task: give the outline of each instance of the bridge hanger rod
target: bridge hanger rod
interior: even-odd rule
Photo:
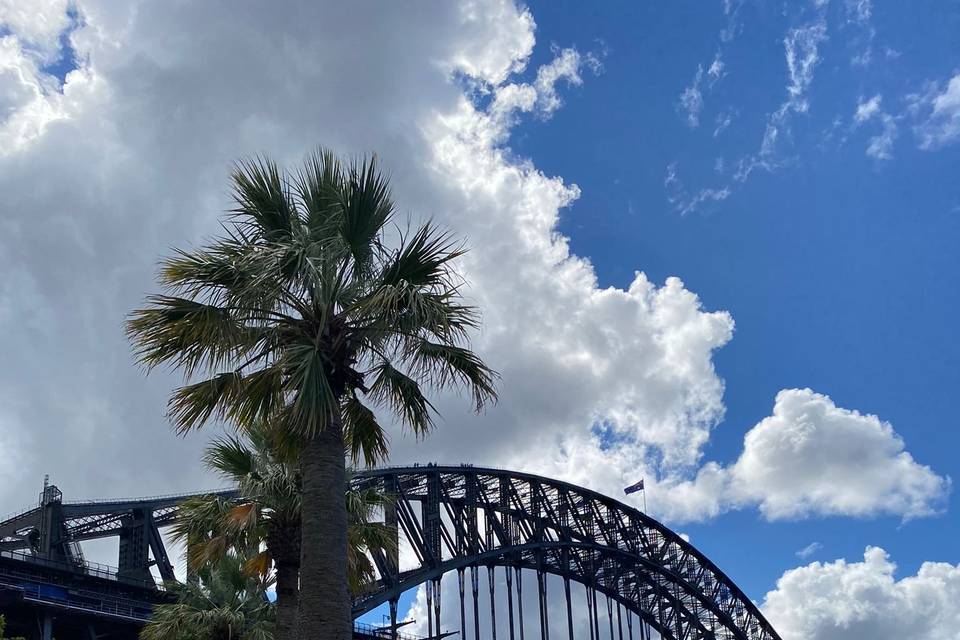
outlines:
[[[511,566],[505,566],[508,610],[509,640],[515,640],[514,633],[513,591],[513,584]],[[519,604],[522,608],[522,603]]]
[[[440,638],[444,637],[441,630],[441,578],[439,576],[433,580],[434,584],[434,607],[433,614],[435,618],[435,624],[437,632],[437,637]]]
[[[460,636],[462,640],[466,640],[465,602],[465,586],[464,573],[465,571],[463,567],[457,569],[458,577],[459,594],[460,602],[460,623],[461,631]]]
[[[497,633],[495,599],[495,569],[494,565],[487,565],[487,573],[490,601],[491,623],[491,639],[496,640]]]
[[[433,579],[427,581],[425,585],[426,595],[426,604],[428,627],[428,638],[434,638],[433,629],[433,623],[434,619],[433,612]]]
[[[475,564],[470,567],[472,592],[473,598],[474,630],[475,640],[480,640],[479,602],[478,599],[478,568]]]
[[[587,618],[589,631],[589,636],[590,640],[595,640],[593,621],[593,609],[591,597],[591,591],[589,585],[585,584],[585,596],[588,614]]]
[[[524,631],[523,612],[524,610],[522,594],[522,571],[519,565],[515,569],[516,577],[518,606],[517,608],[518,612],[519,640],[524,640]]]

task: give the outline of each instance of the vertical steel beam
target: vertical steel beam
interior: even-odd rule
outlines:
[[[613,619],[613,612],[612,601],[610,597],[606,595],[606,601],[609,624],[609,628],[610,640],[615,640],[614,636]]]
[[[384,478],[383,490],[387,498],[384,505],[384,523],[392,542],[387,551],[387,565],[390,576],[385,576],[391,583],[395,583],[396,577],[399,572],[399,527],[397,507],[398,493],[396,476],[391,475]]]
[[[441,635],[441,578],[439,577],[433,579],[434,603],[433,615],[435,619],[435,625],[438,639]]]
[[[619,640],[624,640],[623,635],[622,616],[621,609],[621,605],[618,600],[616,604],[617,618],[617,622],[618,634]]]
[[[398,598],[394,597],[389,600],[390,622],[390,636],[391,640],[397,640],[398,636],[398,622],[397,618]]]
[[[510,566],[505,566],[508,607],[508,616],[509,640],[515,640],[514,631],[513,593],[512,571]]]
[[[150,541],[149,524],[142,509],[134,509],[130,514],[122,518],[119,536],[119,555],[118,570],[121,577],[139,580],[151,580],[149,557]]]
[[[488,565],[487,570],[489,591],[491,618],[491,639],[496,640],[497,634],[495,599],[495,569],[493,565]]]
[[[628,640],[633,640],[633,627],[632,620],[633,614],[628,608],[627,613],[627,622],[628,636]]]
[[[48,611],[43,614],[42,625],[42,640],[53,640],[53,620],[51,615]]]
[[[434,638],[433,627],[434,620],[433,611],[433,579],[427,581],[425,585],[426,595],[426,605],[428,624],[428,638]]]
[[[520,640],[524,640],[524,628],[523,615],[524,607],[522,593],[522,570],[518,565],[515,569],[516,575],[518,607],[517,606],[518,613],[519,637]]]
[[[569,577],[564,576],[563,580],[564,584],[565,601],[566,607],[568,634],[568,640],[574,640],[574,634],[571,599],[570,584]]]
[[[547,593],[546,574],[542,569],[538,569],[537,573],[538,583],[538,595],[540,616],[541,634],[541,640],[549,640],[549,620],[547,608]]]
[[[457,568],[458,578],[460,605],[460,625],[461,629],[460,636],[461,640],[466,640],[465,604],[464,568]]]
[[[591,586],[591,592],[593,612],[593,616],[594,636],[596,640],[600,640],[599,627],[599,610],[597,600],[596,588]]]
[[[475,565],[470,567],[471,577],[471,581],[473,600],[474,628],[474,634],[475,640],[480,640],[479,602],[478,601],[478,569]]]
[[[588,620],[589,636],[590,640],[599,640],[595,638],[593,620],[594,615],[591,594],[591,589],[589,585],[585,584],[585,595],[588,613],[587,620]]]

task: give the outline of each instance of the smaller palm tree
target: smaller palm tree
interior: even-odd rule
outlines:
[[[265,578],[272,573],[276,581],[277,640],[288,640],[296,636],[298,611],[301,513],[301,485],[298,465],[299,451],[295,441],[261,422],[243,430],[240,437],[229,436],[216,439],[206,451],[205,463],[238,488],[235,497],[209,495],[191,499],[182,505],[180,518],[174,529],[175,538],[186,541],[188,549],[188,569],[193,570],[216,563],[233,548],[251,549],[243,569],[249,574]],[[370,550],[393,550],[397,543],[385,525],[373,521],[375,512],[384,505],[387,498],[373,488],[356,489],[348,488],[345,495],[348,514],[348,577],[351,590],[355,594],[376,577],[374,567],[366,552]]]
[[[174,583],[167,587],[177,601],[158,605],[154,609],[151,620],[140,633],[141,640],[274,640],[275,614],[274,608],[265,596],[271,582],[256,576],[252,578],[244,568],[249,559],[232,550],[223,556],[216,565],[205,567],[198,571],[195,579],[182,584]]]
[[[290,640],[295,637],[298,605],[298,578],[300,559],[300,493],[295,451],[279,439],[279,435],[261,423],[243,430],[242,438],[229,436],[215,439],[205,453],[205,464],[237,487],[236,496],[231,498],[213,495],[190,499],[181,506],[181,516],[174,530],[174,537],[185,541],[188,549],[188,569],[192,571],[216,563],[233,548],[251,550],[243,568],[249,574],[265,578],[272,573],[276,582],[277,640]]]

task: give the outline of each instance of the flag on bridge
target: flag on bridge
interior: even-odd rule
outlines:
[[[636,492],[644,490],[644,481],[642,478],[640,481],[632,485],[625,488],[624,493],[628,495]]]

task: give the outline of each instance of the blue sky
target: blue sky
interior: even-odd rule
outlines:
[[[436,397],[442,427],[421,443],[391,424],[391,462],[471,462],[541,473],[614,495],[644,476],[650,513],[689,537],[759,604],[786,640],[943,639],[960,627],[960,519],[956,517],[958,345],[955,334],[960,272],[960,6],[955,2],[688,0],[656,3],[481,0],[406,5],[291,1],[282,13],[257,0],[163,2],[91,0],[0,1],[0,333],[0,484],[0,506],[10,511],[33,495],[47,472],[69,498],[163,494],[217,486],[200,459],[209,432],[175,439],[163,414],[177,373],[142,375],[133,364],[121,321],[154,288],[157,257],[211,235],[229,202],[226,178],[235,159],[262,152],[289,166],[319,143],[345,155],[376,151],[391,175],[398,207],[415,218],[428,215],[470,241],[461,268],[485,320],[473,346],[503,374],[500,403],[476,417],[454,393]],[[423,597],[411,591],[401,604],[416,614]],[[115,548],[88,557],[115,564]]]
[[[758,150],[769,116],[785,100],[788,79],[783,40],[789,29],[818,20],[818,11],[800,3],[742,3],[731,42],[722,42],[720,34],[731,23],[720,2],[622,3],[532,2],[540,42],[577,47],[602,54],[603,71],[565,92],[565,105],[547,121],[527,121],[515,130],[509,145],[516,154],[529,157],[547,174],[562,175],[582,188],[580,199],[562,214],[561,231],[570,237],[572,250],[594,263],[601,286],[626,286],[639,268],[657,282],[675,274],[712,309],[728,309],[736,322],[735,338],[715,355],[716,369],[725,381],[726,415],[705,449],[709,458],[728,462],[738,455],[745,432],[770,412],[772,398],[780,388],[809,387],[893,424],[917,461],[958,478],[956,396],[960,375],[956,320],[960,302],[960,182],[960,145],[929,151],[919,149],[908,120],[902,124],[888,161],[868,157],[865,150],[881,124],[852,127],[858,104],[878,94],[893,113],[907,109],[907,96],[953,73],[960,64],[960,11],[946,3],[876,3],[867,26],[856,23],[839,2],[825,12],[830,29],[808,93],[809,111],[790,118],[791,135],[779,151],[783,166],[770,171],[758,170],[742,183],[715,169],[719,157],[727,167]],[[732,566],[747,592],[758,598],[783,571],[797,562],[794,552],[815,541],[823,545],[814,558],[856,557],[866,544],[884,546],[907,574],[930,558],[957,563],[960,527],[953,495],[943,516],[902,523],[899,517],[827,518],[768,523],[751,511],[732,512],[706,524],[683,527],[721,566]],[[672,163],[689,191],[733,184],[729,198],[683,213],[670,203],[665,177]],[[724,74],[704,95],[699,127],[691,127],[679,102],[699,67],[708,68],[720,47]],[[729,127],[714,137],[717,116],[736,113]],[[851,61],[869,47],[873,55],[868,65]],[[546,61],[551,51],[542,45],[533,57]],[[760,550],[764,562],[748,561]]]

